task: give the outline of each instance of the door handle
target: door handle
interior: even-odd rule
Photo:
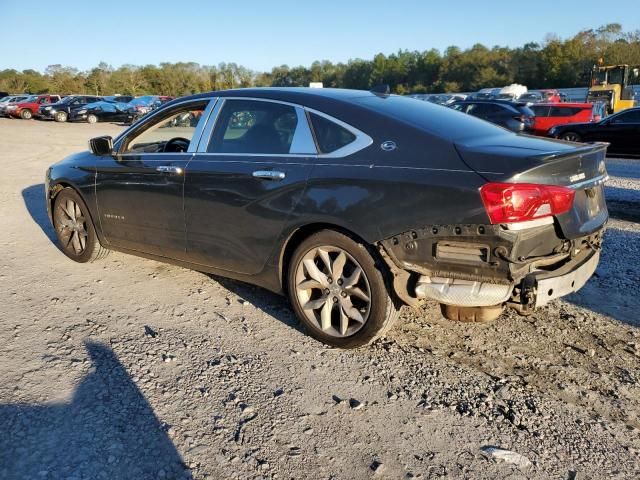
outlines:
[[[179,167],[173,166],[158,166],[156,169],[157,172],[171,173],[179,175],[183,173],[183,169]]]
[[[258,178],[270,180],[279,181],[283,180],[286,176],[284,172],[279,171],[267,170],[259,170],[253,172],[252,175],[253,177]]]

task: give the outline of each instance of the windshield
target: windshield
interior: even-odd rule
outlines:
[[[593,72],[592,81],[592,86],[604,85],[611,84],[624,84],[624,67],[616,67],[606,70],[598,70]]]
[[[29,96],[27,97],[19,98],[19,99],[15,101],[20,101],[26,103],[31,103],[36,101],[38,97],[36,96]]]

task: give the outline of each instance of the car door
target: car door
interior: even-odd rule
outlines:
[[[609,151],[614,153],[640,155],[640,108],[628,111],[624,111],[614,116],[610,117],[605,127],[607,134],[604,140],[611,143]]]
[[[196,154],[187,167],[185,186],[185,218],[187,238],[187,253],[190,261],[224,270],[247,274],[256,274],[262,270],[273,249],[287,219],[302,196],[316,150],[312,134],[304,111],[301,107],[285,103],[259,99],[228,98],[220,100],[214,111],[215,124],[211,121]]]
[[[111,157],[97,157],[96,193],[101,229],[108,243],[113,246],[178,259],[183,258],[186,250],[183,203],[184,172],[196,148],[208,113],[209,99],[184,102],[160,111],[132,129],[114,145],[115,154]]]

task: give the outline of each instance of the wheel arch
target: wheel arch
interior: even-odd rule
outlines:
[[[96,216],[93,211],[88,200],[80,188],[72,182],[65,179],[55,181],[52,185],[49,186],[49,190],[46,194],[48,205],[48,210],[50,212],[50,221],[53,226],[53,210],[55,199],[60,192],[67,188],[72,189],[82,200],[87,208],[87,212],[99,238],[102,242],[102,236],[100,226],[95,220]]]
[[[291,232],[284,241],[280,249],[278,263],[278,272],[279,282],[284,293],[288,292],[287,277],[287,273],[292,256],[296,249],[301,243],[312,235],[323,230],[330,230],[338,232],[350,238],[356,242],[363,245],[371,255],[381,270],[384,276],[388,279],[390,273],[386,264],[373,244],[364,239],[361,235],[343,226],[337,224],[325,222],[316,222],[300,226]]]

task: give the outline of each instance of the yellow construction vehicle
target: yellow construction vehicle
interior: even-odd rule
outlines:
[[[591,74],[590,83],[587,98],[587,102],[604,102],[607,106],[608,114],[615,113],[634,106],[634,93],[632,85],[638,82],[640,74],[640,66],[619,65],[611,66],[604,66],[594,65]]]

